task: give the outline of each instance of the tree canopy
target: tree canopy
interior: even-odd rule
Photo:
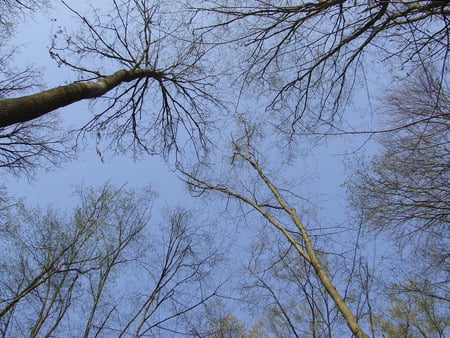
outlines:
[[[198,206],[191,210],[186,206],[165,208],[156,231],[150,211],[157,194],[150,189],[139,192],[121,185],[107,184],[78,190],[79,203],[71,214],[52,208],[37,208],[5,192],[0,199],[0,249],[4,252],[0,280],[0,324],[2,335],[63,335],[69,332],[84,336],[134,336],[177,335],[221,337],[288,336],[405,336],[444,337],[449,331],[449,248],[450,174],[449,1],[337,1],[207,0],[203,1],[117,0],[102,3],[34,0],[24,1],[8,0],[0,3],[0,169],[7,175],[30,179],[75,160],[83,145],[94,146],[98,154],[123,154],[133,159],[158,155],[188,189],[183,203]],[[22,47],[15,37],[20,24],[38,13],[43,13],[53,25],[49,41],[41,40],[48,46],[49,58],[66,80],[50,89],[45,83],[53,74],[42,72],[34,65],[16,65],[15,57]],[[316,152],[320,157],[319,145],[338,145],[348,164],[347,200],[341,195],[336,209],[324,212],[321,198],[310,190],[316,171],[311,163]],[[257,317],[254,323],[245,322],[230,306],[237,303]],[[71,22],[53,18],[54,13],[65,13]]]

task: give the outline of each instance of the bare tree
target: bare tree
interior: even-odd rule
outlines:
[[[250,167],[257,177],[256,181],[248,185],[243,183],[240,178],[236,178],[236,182],[227,182],[220,179],[216,182],[202,177],[197,173],[184,173],[186,181],[195,194],[201,194],[209,192],[221,194],[232,200],[236,200],[244,206],[249,207],[250,211],[244,210],[244,212],[256,212],[268,224],[281,233],[287,242],[296,253],[298,258],[304,261],[307,266],[311,267],[321,286],[332,300],[351,332],[357,337],[367,337],[358,320],[341,294],[337,289],[321,256],[314,244],[311,236],[296,210],[283,195],[282,191],[264,172],[258,160],[257,151],[253,145],[253,128],[247,125],[243,136],[233,143],[233,152],[230,170],[236,167]],[[251,186],[266,190],[270,197],[261,196],[254,191]],[[265,288],[270,292],[272,288],[266,283]],[[264,284],[265,280],[259,279],[259,282]]]
[[[71,158],[66,142],[67,136],[60,132],[58,119],[54,113],[44,119],[27,123],[16,124],[10,128],[0,128],[0,168],[6,169],[15,174],[24,174],[28,177],[32,177],[38,167],[48,168],[58,166],[61,162]],[[2,39],[0,46],[0,99],[13,95],[22,94],[30,90],[36,90],[40,81],[40,74],[32,65],[20,68],[13,62],[21,47],[14,47],[13,37],[16,26],[25,21],[37,11],[49,5],[47,1],[34,0],[30,1],[14,1],[3,1],[0,5],[0,35]]]
[[[363,223],[396,229],[401,236],[426,232],[426,243],[438,249],[426,257],[439,258],[439,288],[425,289],[426,279],[411,278],[402,285],[405,290],[427,292],[435,298],[447,301],[448,283],[448,237],[445,230],[448,225],[448,92],[449,1],[258,1],[203,1],[200,8],[193,8],[183,2],[132,0],[114,0],[108,9],[93,9],[86,15],[62,0],[63,7],[80,20],[80,30],[73,32],[57,26],[49,52],[58,65],[73,70],[76,75],[68,84],[27,95],[36,81],[28,81],[29,71],[0,70],[0,165],[16,172],[32,171],[36,158],[46,159],[50,166],[58,164],[67,153],[61,142],[69,134],[67,129],[55,134],[54,111],[81,100],[89,100],[92,115],[75,127],[76,140],[91,132],[105,148],[117,152],[160,154],[167,156],[174,149],[176,154],[190,143],[197,154],[206,148],[212,107],[217,108],[219,81],[228,83],[237,70],[244,77],[239,97],[247,90],[258,95],[271,118],[264,123],[275,124],[291,136],[321,127],[333,129],[370,61],[379,61],[408,86],[415,75],[412,68],[420,68],[422,87],[409,86],[388,99],[394,109],[393,119],[382,137],[387,155],[375,158],[369,171],[361,170],[354,198],[361,208]],[[145,260],[133,259],[152,283],[151,287],[133,294],[128,304],[126,294],[117,302],[108,292],[113,272],[127,266],[121,255],[129,247],[124,225],[116,223],[113,232],[121,238],[112,240],[79,225],[69,236],[62,230],[67,224],[50,215],[35,226],[37,238],[20,237],[15,229],[7,229],[27,255],[12,257],[19,270],[6,276],[1,314],[5,333],[53,334],[68,324],[67,315],[78,303],[77,313],[83,313],[80,335],[143,335],[169,329],[166,325],[209,299],[214,291],[196,298],[184,288],[187,282],[196,281],[201,290],[201,271],[208,259],[197,261],[186,213],[178,211],[168,222],[171,226],[167,240],[161,243],[161,265],[156,268]],[[211,191],[239,201],[280,232],[288,244],[277,252],[277,264],[272,271],[290,269],[308,313],[309,333],[316,336],[331,336],[331,326],[340,320],[332,316],[339,311],[354,336],[366,337],[358,321],[367,317],[373,330],[373,317],[361,311],[365,307],[352,301],[346,289],[337,283],[327,259],[284,191],[265,173],[248,134],[233,143],[232,169],[241,166],[251,169],[256,178],[251,187],[239,180],[210,182],[199,175],[185,173],[190,186],[200,192]],[[275,315],[284,319],[283,332],[302,335],[293,323],[286,304],[271,279],[253,266],[254,285],[270,295]],[[347,269],[352,279],[358,266],[362,277],[370,278],[368,266],[354,259]],[[210,51],[218,45],[233,53],[228,62]],[[52,225],[56,227],[56,238],[47,245],[42,239]],[[80,284],[90,291],[83,304],[74,302],[80,295]],[[368,281],[360,278],[364,298],[369,299]],[[5,1],[2,5],[27,5],[33,2]],[[81,224],[90,224],[89,212],[82,220]],[[437,69],[437,76],[432,75],[430,64]],[[261,198],[256,191],[265,189],[266,193]],[[223,77],[217,70],[228,68]],[[419,252],[427,252],[425,245]]]
[[[238,250],[243,265],[236,274],[238,279],[237,289],[240,308],[246,309],[260,326],[261,334],[276,337],[331,337],[348,335],[348,329],[334,302],[319,279],[313,267],[302,258],[281,232],[277,232],[265,222],[254,215],[252,211],[242,206],[238,208],[245,216],[235,221],[241,236],[252,239],[252,245],[241,244],[246,247]],[[345,301],[353,310],[357,318],[370,328],[373,337],[377,336],[374,332],[374,316],[378,311],[374,312],[373,303],[380,301],[380,297],[375,299],[372,288],[373,271],[369,269],[359,234],[351,229],[338,226],[320,229],[315,226],[320,223],[301,205],[303,221],[308,229],[316,251],[333,281],[339,288]],[[222,321],[216,318],[228,319],[226,307],[218,305],[219,309],[213,304],[207,314],[213,312],[212,324],[220,328]],[[264,199],[258,188],[251,192],[254,182],[245,181],[246,192],[258,200],[260,204],[269,205],[269,199]],[[235,212],[227,198],[226,214],[235,219]],[[285,224],[289,223],[278,213],[277,219]],[[205,337],[208,330],[197,330]],[[383,274],[386,270],[380,267],[379,271]],[[273,209],[270,214],[275,215],[277,210]],[[234,192],[240,188],[233,187]],[[211,197],[206,195],[207,201]],[[223,313],[217,314],[221,309]]]
[[[0,101],[0,124],[3,128],[35,119],[57,109],[85,99],[96,102],[93,116],[86,121],[80,121],[79,132],[91,132],[104,142],[104,147],[116,151],[131,151],[166,155],[172,150],[177,150],[188,141],[197,153],[205,149],[212,108],[219,100],[219,81],[232,81],[236,63],[253,95],[258,90],[264,98],[271,97],[270,112],[281,112],[270,116],[280,129],[293,135],[300,131],[310,131],[318,126],[329,128],[339,120],[336,115],[350,98],[354,88],[370,62],[392,60],[392,71],[401,78],[407,78],[411,68],[433,63],[444,73],[448,48],[448,7],[446,1],[346,1],[286,2],[257,1],[235,2],[203,1],[201,8],[194,8],[188,3],[169,4],[162,1],[120,1],[112,2],[112,8],[107,10],[93,9],[89,15],[84,15],[63,1],[66,8],[80,19],[80,30],[74,34],[61,27],[56,30],[50,53],[59,64],[75,71],[79,79],[69,84],[22,97],[9,97]],[[217,46],[227,48],[224,52],[235,52],[232,62],[219,62],[218,55],[209,52]],[[220,99],[236,101],[236,97],[230,98],[223,94]],[[44,141],[49,146],[51,140]]]
[[[49,1],[45,0],[5,0],[0,3],[0,35],[6,38],[14,29],[14,28],[20,20],[38,10],[49,5]]]
[[[51,114],[37,121],[16,124],[10,128],[4,129],[0,128],[0,168],[5,169],[16,175],[24,175],[28,178],[34,177],[37,168],[41,168],[45,169],[56,168],[66,161],[75,157],[74,149],[70,145],[70,136],[59,130],[55,130],[55,127],[61,126],[60,119],[55,114]]]
[[[279,127],[291,133],[314,131],[317,126],[328,128],[339,123],[337,113],[342,113],[356,86],[364,80],[368,69],[374,69],[374,64],[379,64],[385,75],[388,62],[392,62],[389,70],[400,78],[407,78],[412,69],[420,68],[432,62],[443,72],[447,64],[449,45],[449,1],[346,1],[228,1],[212,0],[205,3],[203,10],[217,14],[216,21],[207,28],[227,29],[227,34],[222,39],[236,44],[236,49],[245,51],[240,69],[250,90],[261,80],[262,84],[258,89],[271,99],[268,105],[272,112],[280,114]]]
[[[3,98],[0,102],[0,126],[5,139],[19,130],[34,128],[41,124],[40,118],[60,108],[85,99],[103,99],[96,103],[94,114],[86,121],[80,120],[77,130],[81,134],[92,132],[98,139],[106,142],[105,147],[117,152],[130,150],[136,154],[142,152],[167,155],[172,149],[179,153],[189,141],[199,155],[207,146],[206,132],[209,126],[209,109],[218,103],[213,94],[214,79],[204,58],[209,48],[203,45],[200,37],[195,32],[195,26],[191,20],[197,14],[179,4],[167,4],[163,1],[113,1],[111,9],[93,9],[87,17],[63,1],[64,6],[80,20],[80,29],[75,33],[60,27],[55,31],[50,53],[60,66],[67,67],[77,73],[78,81],[25,96]],[[9,96],[19,89],[26,89],[28,84],[21,82],[27,77],[19,75],[3,85],[3,92]],[[57,154],[59,150],[45,152],[54,139],[49,137],[38,150],[46,156]],[[21,156],[4,161],[5,166],[23,160]],[[15,152],[15,142],[6,150],[6,154]],[[36,158],[40,154],[31,147],[30,151]],[[24,123],[28,123],[24,128],[20,125]]]
[[[32,337],[74,334],[85,337],[118,336],[146,336],[157,331],[184,329],[182,317],[215,295],[216,289],[208,285],[207,276],[215,262],[214,249],[199,241],[203,236],[192,223],[190,213],[184,210],[175,210],[162,228],[168,236],[167,240],[158,236],[155,228],[149,224],[151,207],[154,194],[149,190],[139,194],[129,189],[106,186],[99,191],[89,190],[80,190],[81,203],[70,220],[52,211],[44,213],[17,205],[18,210],[5,215],[2,224],[2,273],[0,277],[0,315],[1,333],[2,337],[24,335]]]
[[[273,335],[277,337],[291,336],[296,337],[330,337],[338,335],[338,327],[342,324],[341,319],[333,302],[311,265],[306,261],[299,259],[298,254],[290,244],[275,234],[271,233],[266,235],[266,239],[256,238],[256,245],[251,248],[251,259],[246,269],[246,277],[243,282],[243,292],[248,295],[250,304],[257,303],[262,309],[264,328]],[[327,264],[326,256],[319,253],[323,262]]]
[[[391,132],[380,135],[379,140],[382,146],[381,154],[373,157],[369,168],[361,168],[354,182],[354,204],[364,212],[364,222],[377,229],[388,228],[400,237],[420,231],[434,237],[445,237],[450,219],[450,190],[448,184],[448,177],[450,170],[449,134],[450,126],[450,104],[448,87],[442,87],[440,80],[418,71],[415,78],[407,84],[403,84],[386,97],[386,123]]]
[[[448,181],[450,166],[449,137],[450,125],[448,84],[441,81],[441,73],[431,70],[424,72],[418,70],[406,83],[402,83],[385,98],[384,112],[386,129],[390,131],[377,136],[381,146],[380,153],[372,157],[370,163],[360,162],[353,167],[352,176],[348,183],[348,188],[352,205],[365,226],[371,231],[390,234],[398,248],[390,261],[399,273],[392,280],[385,283],[384,289],[390,299],[384,309],[384,313],[389,313],[391,318],[386,318],[381,315],[383,326],[392,335],[402,334],[409,320],[414,335],[431,335],[442,336],[449,325],[441,311],[449,306],[449,238],[448,234],[450,203],[450,191]],[[407,304],[410,313],[398,310]],[[420,333],[420,328],[428,327],[427,333]]]

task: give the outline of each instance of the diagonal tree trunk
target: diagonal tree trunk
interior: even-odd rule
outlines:
[[[233,158],[237,156],[241,158],[251,165],[266,186],[275,198],[278,204],[276,208],[285,212],[293,222],[303,240],[303,244],[293,237],[288,228],[280,222],[269,212],[261,205],[254,200],[230,189],[223,185],[214,185],[202,180],[191,174],[184,172],[186,177],[186,181],[191,187],[199,189],[201,191],[212,190],[229,196],[237,199],[253,208],[258,212],[278,230],[281,231],[286,238],[299,254],[302,257],[312,266],[317,276],[331,298],[344,319],[349,329],[356,338],[368,338],[368,336],[358,322],[356,317],[351,310],[342,296],[336,288],[331,278],[320,260],[314,247],[309,234],[299,217],[295,208],[292,208],[283,197],[279,190],[266,175],[256,159],[250,154],[246,154],[242,152],[240,147],[235,144],[235,152]]]
[[[15,98],[11,98],[0,100],[0,127],[5,127],[19,123],[29,121],[37,118],[57,109],[85,99],[100,97],[112,89],[123,83],[143,78],[149,78],[160,79],[163,75],[163,73],[150,69],[133,69],[131,70],[120,70],[97,81],[85,82],[74,82],[70,84],[53,88],[34,94]]]

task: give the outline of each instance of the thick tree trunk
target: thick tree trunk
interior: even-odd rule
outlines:
[[[11,98],[0,100],[0,127],[4,127],[32,120],[60,108],[81,100],[100,97],[112,89],[125,82],[129,82],[141,78],[151,77],[154,78],[161,78],[162,74],[152,69],[136,69],[134,70],[120,70],[95,82],[75,82],[64,86],[60,86],[31,95],[15,98]]]

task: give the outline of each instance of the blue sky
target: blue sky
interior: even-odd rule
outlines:
[[[160,209],[179,206],[196,209],[202,211],[202,200],[190,197],[184,183],[178,179],[178,175],[173,169],[173,163],[165,163],[159,156],[144,156],[134,161],[129,154],[121,155],[104,154],[103,160],[96,154],[95,141],[91,140],[75,160],[64,163],[62,168],[37,173],[35,179],[29,182],[25,177],[16,178],[8,176],[6,184],[10,194],[17,197],[24,197],[30,204],[50,205],[69,210],[77,203],[72,193],[77,185],[100,186],[107,182],[119,185],[127,184],[129,187],[138,188],[149,185],[160,195],[154,207],[154,214],[158,214]],[[346,177],[343,161],[353,156],[352,151],[358,151],[364,145],[360,154],[368,155],[374,152],[375,146],[372,140],[365,146],[366,135],[357,137],[335,137],[317,147],[308,155],[298,157],[297,161],[283,172],[286,179],[298,180],[302,182],[302,192],[315,206],[318,219],[322,221],[325,227],[340,225],[346,221],[346,199],[345,192],[341,185]],[[75,79],[74,75],[64,68],[59,68],[49,55],[50,34],[59,24],[76,29],[77,23],[71,24],[71,16],[61,9],[54,8],[43,14],[39,13],[32,19],[20,25],[17,34],[12,40],[22,45],[21,51],[16,60],[17,65],[27,65],[31,63],[42,70],[42,80],[47,88],[69,82]],[[355,92],[355,102],[347,107],[352,126],[364,125],[363,129],[368,129],[378,122],[376,112],[369,111],[365,88]],[[89,116],[88,102],[79,102],[60,110],[62,120],[69,125]],[[388,85],[382,83],[382,75],[370,72],[368,82],[371,93],[375,96],[381,85]],[[374,249],[377,245],[379,250],[384,246],[377,242],[373,242]],[[55,17],[56,21],[48,20]],[[212,216],[206,211],[205,215]],[[366,118],[372,116],[373,120]]]
[[[173,163],[165,163],[159,156],[143,156],[135,161],[128,155],[115,155],[105,153],[102,161],[96,152],[95,141],[89,141],[86,148],[80,152],[77,159],[64,163],[63,167],[45,172],[41,171],[37,173],[35,179],[29,182],[23,177],[8,177],[7,187],[11,195],[25,198],[31,204],[49,205],[69,209],[77,203],[72,194],[77,185],[100,186],[107,182],[119,185],[126,184],[130,187],[138,188],[149,184],[158,192],[159,198],[155,206],[155,212],[160,208],[180,206],[197,209],[202,207],[202,202],[189,196],[184,184],[173,170]],[[301,181],[304,196],[315,204],[317,216],[327,224],[331,226],[345,222],[346,195],[341,185],[346,179],[343,162],[348,154],[362,146],[367,136],[360,137],[336,137],[316,148],[306,156],[300,156],[297,161],[283,173],[286,177]],[[42,71],[42,80],[47,88],[69,82],[75,79],[74,74],[63,67],[59,68],[48,54],[51,32],[57,29],[58,25],[66,26],[69,30],[77,28],[77,22],[72,23],[73,17],[64,10],[56,7],[45,13],[39,13],[32,19],[20,25],[12,42],[17,42],[23,45],[16,61],[18,65],[33,64]],[[375,121],[368,121],[361,116],[369,116],[362,109],[367,106],[367,98],[364,88],[355,94],[356,101],[348,108],[354,111],[348,115],[353,119],[352,124],[371,126]],[[87,101],[79,102],[59,110],[62,118],[69,125],[90,114]],[[369,74],[376,78],[377,74]]]
[[[157,156],[147,156],[143,159],[135,161],[128,155],[118,155],[104,154],[103,163],[95,150],[95,141],[89,141],[88,145],[85,150],[80,151],[78,159],[64,163],[62,167],[47,172],[40,170],[29,183],[25,177],[16,178],[9,175],[7,184],[10,194],[25,197],[30,203],[49,204],[56,206],[67,207],[75,202],[71,197],[71,193],[76,185],[100,186],[108,181],[119,185],[126,184],[137,188],[150,184],[158,191],[161,201],[165,204],[176,204],[186,200],[182,196],[185,190],[178,180],[176,174]],[[49,55],[50,38],[52,31],[56,30],[58,25],[63,25],[76,30],[78,23],[69,24],[73,18],[66,11],[56,6],[43,13],[39,12],[32,18],[17,27],[17,32],[11,41],[21,46],[15,61],[18,67],[32,64],[42,72],[42,82],[46,88],[65,84],[75,79],[74,74],[64,68],[59,68]],[[88,101],[76,103],[59,110],[61,117],[65,124],[70,125],[81,119],[89,116]],[[57,17],[56,21],[48,19]]]
[[[127,183],[132,186],[138,187],[143,184],[150,184],[158,190],[162,200],[172,203],[186,201],[185,189],[182,183],[178,181],[171,164],[167,165],[158,157],[145,156],[135,162],[129,155],[118,156],[105,153],[103,163],[95,151],[95,141],[90,141],[86,149],[80,152],[78,159],[65,163],[61,169],[38,173],[33,181],[29,182],[22,177],[18,179],[10,178],[8,186],[11,193],[26,196],[30,202],[35,202],[67,205],[72,186],[79,184],[92,185],[100,185],[107,181],[119,184]],[[74,21],[72,15],[67,11],[56,6],[43,13],[38,12],[33,18],[21,24],[17,29],[17,33],[11,41],[22,46],[15,63],[19,65],[33,64],[42,71],[42,80],[47,88],[69,82],[75,79],[74,74],[63,67],[59,68],[48,54],[51,32],[56,30],[59,25],[76,30],[78,23]],[[308,182],[311,193],[320,201],[329,203],[327,214],[339,213],[338,208],[345,204],[343,192],[340,186],[344,179],[343,164],[345,152],[350,152],[363,144],[364,136],[357,141],[337,137],[330,142],[316,149],[308,158],[299,158],[298,164],[292,167],[295,176],[298,168],[313,180]],[[85,100],[59,110],[63,120],[69,125],[90,114]],[[363,90],[352,107],[355,111],[354,117],[357,124],[363,114],[357,111],[367,105]]]

